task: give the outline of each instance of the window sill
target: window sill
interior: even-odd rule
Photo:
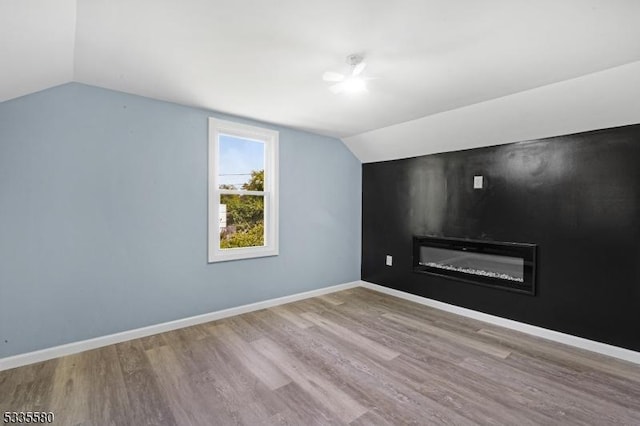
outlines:
[[[247,249],[238,249],[216,250],[210,257],[209,255],[208,263],[214,263],[246,259],[265,257],[276,256],[279,254],[277,249],[262,247],[261,248]]]

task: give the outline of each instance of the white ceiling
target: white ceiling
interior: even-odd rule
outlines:
[[[343,141],[362,162],[374,162],[523,141],[640,123],[640,60],[632,63],[579,77],[428,116],[344,138]]]
[[[71,81],[73,81],[74,51],[76,20],[76,0],[57,0],[53,1],[33,0],[0,0],[0,102]]]
[[[403,0],[325,0],[312,2],[293,0],[0,0],[0,102],[71,80],[144,96],[238,115],[343,138],[622,65],[640,60],[640,0]],[[370,81],[368,93],[337,97],[320,78],[325,70],[345,71],[345,57],[353,52],[363,53],[368,64],[365,75],[378,77]]]

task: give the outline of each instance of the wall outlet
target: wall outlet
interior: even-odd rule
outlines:
[[[480,176],[474,176],[473,187],[475,189],[482,189],[483,187],[483,176],[479,175]]]
[[[391,255],[387,255],[386,258],[386,265],[388,266],[392,266],[393,260]]]

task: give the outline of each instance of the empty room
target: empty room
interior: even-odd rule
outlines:
[[[0,0],[0,423],[75,425],[582,425],[640,425],[640,2],[633,0],[409,0],[405,1],[113,0]]]

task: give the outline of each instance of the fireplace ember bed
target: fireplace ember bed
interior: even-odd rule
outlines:
[[[413,236],[413,268],[414,272],[434,275],[480,285],[533,295],[535,294],[536,245],[527,243],[501,242],[425,236]]]

